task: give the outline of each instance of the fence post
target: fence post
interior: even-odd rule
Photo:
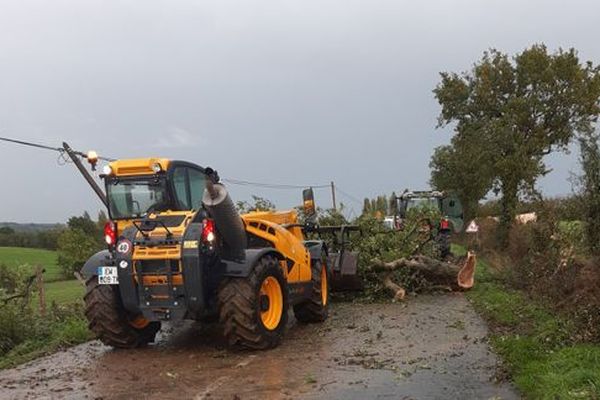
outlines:
[[[46,312],[46,304],[45,291],[43,279],[43,274],[44,270],[42,266],[37,266],[36,271],[36,279],[38,288],[38,292],[40,311],[40,315],[45,318]]]

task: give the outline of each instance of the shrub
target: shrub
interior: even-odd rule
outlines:
[[[102,248],[97,239],[81,230],[76,228],[72,228],[64,231],[60,236],[58,240],[58,263],[65,277],[72,277],[75,271],[79,271],[86,261],[94,254]]]
[[[32,303],[31,296],[25,295],[34,288],[30,284],[30,277],[22,271],[26,268],[9,268],[0,265],[0,368],[31,358],[33,354],[42,353],[87,340],[91,337],[83,314],[83,305],[79,303],[59,306],[53,303],[49,308],[45,317],[39,315]]]
[[[18,345],[27,340],[34,337],[40,337],[47,333],[45,326],[40,320],[36,318],[32,309],[29,304],[24,305],[13,302],[0,305],[0,356],[4,355]]]

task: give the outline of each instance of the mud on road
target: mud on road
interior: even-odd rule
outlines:
[[[316,399],[518,399],[518,395],[508,383],[494,383],[498,361],[486,342],[486,326],[473,310],[462,294],[413,297],[403,304],[332,304],[329,320],[323,324],[298,325],[292,317],[286,337],[279,348],[265,352],[233,352],[226,350],[217,327],[188,324],[167,328],[155,345],[143,349],[122,351],[112,350],[96,342],[91,342],[10,370],[0,371],[0,398],[7,399]]]

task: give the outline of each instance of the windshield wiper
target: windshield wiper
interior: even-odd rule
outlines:
[[[164,229],[165,229],[166,233],[166,237],[172,237],[173,235],[171,231],[168,228],[164,222],[165,221],[160,220],[156,220],[155,222],[161,224]]]
[[[173,234],[162,220],[158,219],[153,220],[149,219],[142,219],[139,227],[136,221],[132,221],[133,224],[143,236],[147,239],[149,235],[145,232],[150,232],[156,229],[157,225],[161,225],[165,229],[166,233],[166,237],[169,238],[173,236]]]
[[[145,239],[148,239],[148,235],[141,227],[137,225],[136,221],[132,221],[133,226],[140,232]]]

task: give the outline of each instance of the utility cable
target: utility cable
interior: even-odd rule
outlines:
[[[53,147],[37,143],[8,138],[4,137],[0,137],[0,141],[3,141],[21,145],[42,149],[54,151],[60,153],[59,160],[59,164],[61,161],[65,163],[67,159],[62,154],[66,151],[60,147]],[[83,158],[87,158],[87,154],[79,151],[74,151],[74,153]],[[103,157],[97,157],[98,159],[109,162],[114,161],[114,159]]]
[[[313,185],[281,184],[257,182],[236,179],[230,178],[232,179],[223,179],[223,181],[236,185],[245,186],[251,186],[270,189],[302,189],[306,188],[321,189],[331,187],[327,184]],[[59,152],[58,164],[63,165],[70,161],[64,154],[65,150],[60,147],[53,147],[37,143],[4,137],[0,137],[0,141],[3,141],[26,146],[47,150]],[[75,151],[73,152],[83,158],[87,158],[87,154],[79,151]],[[98,157],[98,159],[109,162],[115,161],[115,159],[104,157]]]
[[[284,184],[264,183],[260,182],[256,182],[241,180],[231,178],[229,179],[223,179],[223,181],[231,184],[243,186],[252,186],[264,188],[277,189],[298,189],[309,188],[309,187],[314,189],[329,188],[331,185],[306,185]]]
[[[362,206],[363,204],[363,202],[359,200],[355,197],[351,195],[343,190],[337,185],[335,187],[336,191],[340,192],[343,195],[349,199]]]

